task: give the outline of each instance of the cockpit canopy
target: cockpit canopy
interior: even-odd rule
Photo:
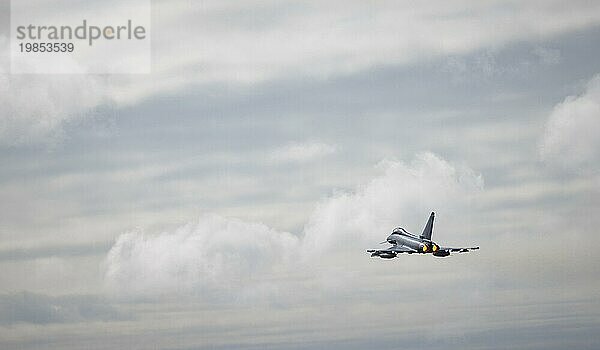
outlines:
[[[399,227],[395,228],[392,232],[392,234],[397,234],[404,233],[408,234],[408,233],[405,229],[401,227]]]

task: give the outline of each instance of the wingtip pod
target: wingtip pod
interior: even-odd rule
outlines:
[[[475,250],[477,250],[480,248],[478,247],[471,247],[469,248],[463,248],[458,251],[459,252],[467,252]]]

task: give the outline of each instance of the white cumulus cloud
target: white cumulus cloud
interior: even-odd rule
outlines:
[[[456,212],[465,208],[470,195],[483,188],[483,178],[468,168],[456,166],[431,153],[419,154],[411,163],[396,161],[385,161],[380,164],[383,173],[352,193],[340,193],[319,203],[305,226],[305,235],[303,241],[303,252],[306,257],[332,250],[342,242],[343,246],[355,248],[364,247],[379,241],[395,226],[401,224],[410,230],[422,227],[430,211],[435,210],[442,212],[445,218],[449,218]]]
[[[113,291],[126,294],[152,295],[173,292],[212,294],[221,290],[236,290],[241,286],[251,283],[260,283],[260,278],[288,261],[297,250],[298,238],[289,233],[276,231],[262,224],[245,222],[214,215],[204,215],[195,222],[180,227],[174,231],[151,236],[139,232],[130,232],[119,236],[106,259],[106,278],[109,288]]]
[[[467,168],[454,165],[429,152],[417,156],[412,162],[386,161],[380,164],[381,174],[352,192],[337,193],[319,203],[299,236],[273,229],[259,223],[253,223],[212,215],[203,216],[197,221],[158,235],[149,235],[139,232],[130,232],[119,236],[106,258],[106,284],[110,291],[127,295],[158,295],[166,293],[179,293],[211,297],[260,295],[264,296],[273,285],[273,276],[278,276],[276,288],[286,288],[280,276],[291,277],[301,271],[312,271],[313,282],[328,271],[327,256],[364,255],[364,249],[377,243],[395,226],[401,223],[408,228],[422,227],[430,210],[438,210],[444,213],[446,228],[452,228],[453,213],[464,212],[471,195],[481,190],[483,183],[482,177]]]
[[[548,120],[545,132],[540,144],[540,154],[543,160],[563,167],[590,168],[598,169],[597,164],[600,157],[600,76],[596,76],[588,83],[586,91],[578,96],[569,96],[562,102],[555,106]]]

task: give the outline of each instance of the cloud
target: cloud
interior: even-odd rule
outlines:
[[[600,112],[600,76],[596,76],[589,81],[585,92],[578,96],[569,96],[562,102],[555,106],[548,120],[544,134],[540,143],[540,155],[544,161],[567,168],[574,167],[580,169],[598,169],[597,165],[600,158]]]
[[[9,68],[8,56],[0,56],[0,147],[28,144],[47,143],[53,143],[61,138],[64,126],[71,121],[76,121],[84,118],[89,110],[108,101],[105,84],[99,77],[90,75],[25,75],[9,74]],[[8,51],[8,39],[0,34],[0,51]]]
[[[319,203],[310,218],[305,228],[302,251],[305,255],[324,254],[343,241],[345,246],[359,249],[381,240],[382,236],[392,228],[401,223],[409,230],[423,225],[430,211],[437,210],[444,213],[444,217],[451,217],[454,212],[464,209],[470,194],[476,193],[483,188],[483,178],[468,168],[456,166],[431,153],[419,154],[412,162],[385,161],[380,164],[383,173],[352,193],[340,193]]]
[[[536,47],[532,53],[537,56],[540,62],[544,65],[555,65],[561,62],[561,54],[560,50],[551,48],[540,47]]]
[[[269,295],[273,277],[279,273],[276,293],[286,294],[284,279],[297,276],[300,270],[308,274],[313,282],[326,272],[317,267],[326,257],[362,254],[365,248],[376,243],[397,224],[404,223],[413,227],[422,227],[430,210],[440,210],[450,219],[455,212],[464,211],[470,195],[478,192],[483,186],[482,178],[466,167],[455,166],[431,153],[417,155],[413,162],[386,161],[379,164],[382,174],[352,192],[341,192],[323,200],[316,207],[300,236],[276,230],[259,223],[250,223],[214,215],[204,215],[197,221],[158,235],[147,235],[138,231],[120,235],[106,258],[105,280],[109,290],[120,295],[138,296],[157,295],[170,293],[198,295],[209,298],[232,296],[238,298]],[[453,220],[448,220],[450,228]]]
[[[180,227],[173,232],[169,232],[154,236],[146,235],[140,232],[131,232],[119,236],[106,259],[106,280],[110,290],[117,293],[139,295],[154,295],[173,292],[196,293],[218,297],[218,293],[224,290],[238,291],[242,285],[249,283],[260,283],[260,278],[280,265],[288,262],[297,251],[299,239],[290,233],[276,231],[262,224],[245,222],[213,215],[204,215],[195,222]]]
[[[0,249],[0,262],[9,261],[13,261],[32,260],[42,258],[61,256],[66,256],[73,257],[104,254],[110,247],[103,243],[97,244],[88,244],[70,245],[58,245],[44,246],[32,248],[22,248]]]
[[[18,323],[48,324],[53,323],[66,323],[86,321],[104,321],[125,319],[127,317],[111,305],[104,299],[99,297],[80,295],[55,297],[46,295],[26,292],[7,294],[0,295],[0,325],[10,325]]]
[[[559,1],[543,2],[521,2],[517,5],[495,1],[478,3],[476,7],[466,1],[456,1],[443,4],[413,3],[409,6],[400,2],[384,1],[373,3],[358,1],[334,1],[315,5],[309,1],[300,1],[286,5],[276,1],[249,1],[242,3],[225,3],[218,1],[207,1],[196,7],[184,2],[155,4],[159,11],[169,14],[159,18],[153,27],[163,29],[154,36],[156,45],[168,45],[174,49],[158,52],[159,71],[185,69],[196,81],[221,81],[251,83],[286,77],[308,76],[318,78],[351,73],[382,65],[410,63],[425,57],[453,54],[463,54],[482,48],[492,48],[515,40],[534,39],[592,25],[599,22],[598,5],[581,3],[573,6],[570,11],[563,11]],[[185,26],[171,26],[176,22],[189,24]],[[188,53],[186,57],[179,55],[182,51]],[[173,36],[182,39],[173,42]]]
[[[336,147],[329,144],[318,142],[306,142],[304,143],[292,143],[275,150],[271,153],[270,160],[277,162],[305,162],[325,157],[334,153],[338,150]]]
[[[152,24],[152,74],[103,76],[85,75],[8,75],[8,55],[2,56],[5,68],[0,71],[0,146],[51,142],[59,138],[66,124],[84,118],[91,109],[107,104],[122,106],[136,103],[154,95],[175,93],[185,88],[218,84],[251,87],[270,81],[297,79],[328,79],[335,76],[352,74],[381,66],[411,64],[424,58],[466,54],[481,49],[492,49],[510,42],[542,38],[593,26],[600,22],[599,5],[594,2],[578,2],[565,11],[559,1],[509,3],[481,2],[474,6],[471,2],[459,1],[440,4],[417,3],[410,6],[396,2],[333,1],[316,5],[309,1],[286,3],[275,1],[250,1],[230,3],[215,0],[202,2],[176,1],[153,2],[155,17]],[[72,10],[53,5],[37,11],[49,16],[73,16]],[[543,61],[554,62],[556,58],[553,52],[539,51]],[[0,46],[4,52],[8,45],[7,36],[0,36]]]

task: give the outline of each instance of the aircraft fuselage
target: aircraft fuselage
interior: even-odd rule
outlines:
[[[412,234],[400,228],[394,230],[387,238],[387,242],[394,245],[406,247],[412,249],[416,253],[434,253],[439,250],[439,246],[434,242]]]

